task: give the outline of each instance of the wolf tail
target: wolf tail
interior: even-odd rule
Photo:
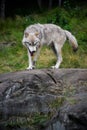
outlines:
[[[69,31],[65,30],[64,29],[67,39],[68,37],[69,42],[71,45],[73,49],[73,51],[77,51],[78,49],[78,44],[76,39],[75,36],[72,35]]]

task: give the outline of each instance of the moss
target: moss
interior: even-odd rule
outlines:
[[[61,97],[58,97],[53,101],[49,104],[49,108],[54,110],[55,109],[56,109],[60,108],[63,104],[65,100],[65,97],[59,96]]]
[[[16,116],[11,117],[7,120],[6,121],[2,121],[1,124],[2,124],[7,128],[12,128],[10,127],[14,128],[18,127],[25,128],[32,128],[34,130],[35,129],[36,130],[39,126],[43,126],[45,122],[46,123],[49,119],[49,118],[48,114],[39,113],[38,111],[38,113],[30,114],[29,116],[21,117],[22,116],[18,117],[14,117]]]
[[[66,98],[66,101],[71,105],[73,105],[77,103],[78,101],[76,99],[72,98]]]

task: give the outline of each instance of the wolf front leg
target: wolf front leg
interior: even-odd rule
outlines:
[[[27,70],[29,70],[33,69],[33,66],[32,57],[28,49],[28,57],[29,67],[28,65]]]

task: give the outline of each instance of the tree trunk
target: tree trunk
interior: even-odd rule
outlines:
[[[40,8],[41,11],[42,8],[42,4],[41,0],[37,0],[39,8]]]
[[[3,19],[5,19],[5,1],[7,0],[1,0],[0,13],[0,17]]]
[[[63,0],[58,0],[59,7],[61,7],[62,1]]]
[[[49,0],[49,9],[53,8],[52,7],[52,0]]]

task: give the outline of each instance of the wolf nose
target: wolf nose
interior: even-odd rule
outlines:
[[[30,51],[31,56],[33,56],[35,52],[36,51],[32,51],[31,53]]]

